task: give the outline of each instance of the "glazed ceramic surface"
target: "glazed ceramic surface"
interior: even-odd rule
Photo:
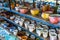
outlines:
[[[31,10],[30,11],[33,16],[35,16],[39,14],[39,9],[33,9]]]
[[[49,19],[51,23],[56,24],[60,21],[60,15],[58,14],[54,14],[50,15]]]

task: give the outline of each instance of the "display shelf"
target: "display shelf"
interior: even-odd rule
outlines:
[[[55,24],[51,24],[50,22],[45,22],[47,21],[34,17],[33,17],[29,15],[20,13],[14,10],[10,10],[9,8],[4,7],[0,7],[0,9],[3,9],[7,11],[12,12],[20,16],[28,18],[32,20],[35,20],[36,22],[40,22],[45,25],[49,26],[51,28],[59,28],[60,26]]]
[[[4,28],[0,25],[0,40],[19,40],[19,38],[11,33],[12,32],[8,32],[10,31]],[[3,18],[4,17],[0,17],[2,20]]]
[[[38,36],[35,34],[27,30],[23,27],[22,27],[10,20],[2,16],[0,16],[0,18],[2,18],[6,21],[16,26],[16,27],[20,27],[22,29],[26,31],[32,35],[33,35],[37,38],[39,38],[39,40],[44,40],[42,37]]]
[[[11,38],[14,40],[20,40],[15,36],[13,35],[7,30],[0,26],[0,30],[3,30],[1,31],[0,32],[0,39],[5,40],[11,40]],[[2,34],[4,37],[1,37]],[[12,37],[14,36],[14,38]],[[9,38],[8,39],[8,37],[9,37]]]

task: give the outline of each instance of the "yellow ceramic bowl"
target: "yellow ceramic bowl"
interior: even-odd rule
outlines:
[[[47,13],[42,13],[41,17],[46,20],[50,19],[49,18],[49,15],[51,14]]]
[[[31,10],[30,11],[33,16],[35,16],[39,14],[39,9],[33,9]]]

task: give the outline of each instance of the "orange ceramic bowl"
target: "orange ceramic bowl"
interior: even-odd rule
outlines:
[[[27,38],[29,37],[25,36],[20,37],[23,39],[21,40],[27,40]]]

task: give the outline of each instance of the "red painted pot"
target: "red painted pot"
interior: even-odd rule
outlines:
[[[52,24],[57,24],[60,20],[60,18],[58,14],[54,14],[50,15],[49,19]]]
[[[20,13],[24,14],[28,12],[28,9],[26,8],[21,8],[20,11]]]

